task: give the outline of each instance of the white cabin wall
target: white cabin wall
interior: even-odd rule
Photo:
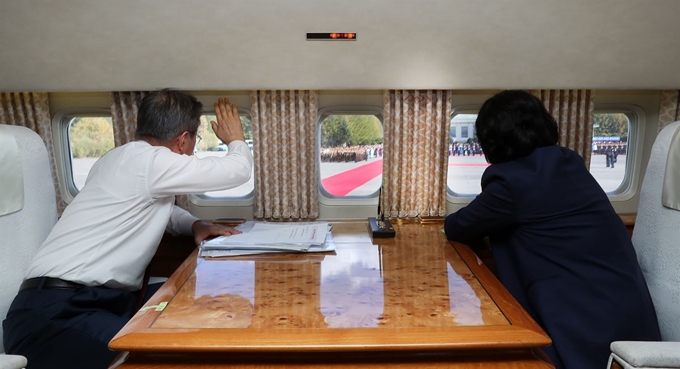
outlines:
[[[0,1],[0,69],[0,91],[84,91],[147,90],[169,85],[188,90],[299,89],[357,90],[390,88],[449,89],[536,88],[649,89],[677,89],[680,85],[677,63],[680,57],[676,34],[680,34],[680,0],[507,0],[354,0],[207,0],[197,1],[175,0],[64,0]],[[306,41],[306,32],[357,32],[357,41]]]
[[[53,118],[56,113],[66,111],[88,109],[103,109],[110,110],[111,107],[110,92],[55,92],[53,93],[48,93],[50,113]]]

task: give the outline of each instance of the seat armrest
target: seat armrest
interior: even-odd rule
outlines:
[[[656,342],[634,341],[615,341],[610,346],[613,359],[615,360],[625,368],[680,368],[680,342]]]
[[[16,355],[8,355],[0,352],[0,369],[20,369],[25,368],[27,364],[27,360],[24,356]]]

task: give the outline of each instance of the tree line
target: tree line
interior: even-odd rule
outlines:
[[[619,136],[622,142],[627,142],[628,132],[629,129],[628,124],[629,124],[627,116],[622,113],[609,113],[605,114],[594,114],[593,131],[593,136],[604,136],[606,137]]]
[[[72,119],[69,129],[69,137],[70,147],[73,158],[95,158],[100,157],[113,148],[114,144],[112,122],[110,117],[77,117]]]
[[[70,123],[69,130],[69,137],[70,147],[73,158],[99,158],[114,147],[114,142],[112,125],[112,121],[110,117],[74,117]],[[199,150],[206,151],[216,151],[219,143],[219,139],[215,135],[209,122],[216,119],[214,115],[205,115],[201,117],[201,124],[197,133],[203,138],[197,145]],[[241,120],[243,124],[245,139],[252,139],[252,125],[248,116],[241,116]]]
[[[216,151],[220,141],[215,134],[209,121],[216,121],[216,116],[213,114],[209,114],[201,116],[201,123],[199,127],[198,134],[203,138],[197,145],[199,151]],[[252,123],[249,116],[240,116],[245,138],[246,139],[252,139]]]
[[[370,145],[379,144],[383,142],[383,136],[382,125],[379,119],[373,115],[330,115],[321,122],[321,146],[324,148],[349,146]]]

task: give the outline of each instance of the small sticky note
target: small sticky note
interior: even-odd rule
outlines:
[[[150,309],[154,309],[156,311],[163,311],[169,302],[165,301],[163,302],[162,302],[157,305],[146,306],[140,309],[140,311],[145,311]]]

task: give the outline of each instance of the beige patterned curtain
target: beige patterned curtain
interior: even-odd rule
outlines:
[[[11,125],[23,126],[31,129],[37,133],[43,140],[47,149],[51,166],[52,176],[56,194],[56,199],[58,215],[61,215],[66,205],[62,200],[57,173],[52,135],[51,120],[48,97],[47,93],[41,92],[18,92],[8,93],[0,93],[0,123]]]
[[[316,153],[317,95],[316,91],[300,90],[286,90],[284,91],[254,91],[250,94],[253,135],[254,142],[257,148],[254,153],[255,169],[255,205],[254,214],[257,219],[316,219],[319,213],[318,196],[318,170],[316,164]]]
[[[589,168],[591,159],[593,132],[594,110],[594,92],[591,90],[534,90],[530,92],[542,101],[547,109],[557,121],[559,129],[559,139],[558,144],[571,149],[580,154]]]
[[[384,150],[383,177],[381,197],[382,207],[385,216],[391,218],[411,218],[419,216],[446,216],[446,188],[449,130],[452,100],[450,91],[434,90],[390,90],[384,92]]]
[[[661,103],[659,120],[658,129],[659,132],[667,125],[673,122],[680,120],[680,91],[676,90],[667,90],[662,92],[662,99]]]
[[[135,136],[137,119],[137,114],[141,100],[149,93],[145,91],[138,91],[134,92],[111,92],[111,107],[115,147],[121,146],[134,140]]]

